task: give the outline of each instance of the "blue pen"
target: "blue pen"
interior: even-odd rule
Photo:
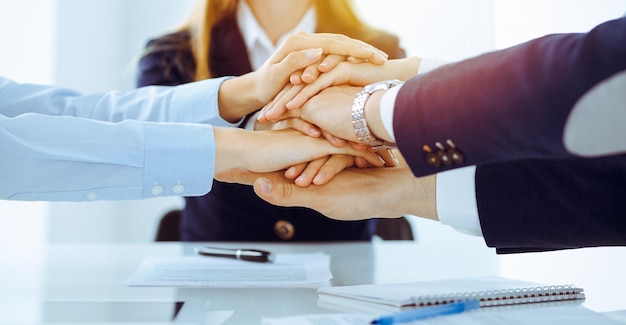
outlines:
[[[429,307],[423,307],[401,312],[395,314],[384,316],[372,321],[371,324],[385,325],[389,325],[413,321],[437,316],[461,313],[468,310],[476,309],[480,307],[480,300],[468,300],[458,302],[450,303],[442,305]]]

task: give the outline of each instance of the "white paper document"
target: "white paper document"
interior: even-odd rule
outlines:
[[[424,319],[417,321],[402,323],[404,325],[449,325],[460,324],[465,325],[504,324],[527,325],[560,324],[576,325],[599,324],[613,324],[617,325],[622,323],[610,318],[603,314],[596,313],[579,305],[575,306],[562,305],[549,307],[529,307],[525,306],[521,308],[511,307],[489,307],[453,315],[442,316]],[[339,314],[322,314],[291,316],[290,317],[264,318],[261,325],[289,325],[293,324],[306,325],[368,325],[372,320],[376,319],[378,315],[341,313]]]
[[[323,284],[327,285],[332,276],[330,269],[330,256],[321,252],[314,253],[290,254],[277,254],[274,263],[263,263],[243,261],[225,258],[193,255],[168,257],[145,257],[137,271],[123,283],[128,286],[155,286],[178,287],[248,287],[252,286],[265,287]]]

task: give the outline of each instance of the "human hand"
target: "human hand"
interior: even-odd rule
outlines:
[[[330,63],[326,65],[330,69],[318,76],[313,72],[308,73],[316,77],[304,79],[304,72],[302,75],[302,80],[297,80],[296,74],[292,75],[290,79],[291,84],[286,85],[269,104],[264,106],[258,119],[263,122],[277,120],[282,113],[288,109],[300,108],[307,100],[327,87],[341,85],[364,86],[377,81],[393,79],[406,80],[410,78],[416,74],[422,59],[417,57],[405,58],[407,59],[390,60],[381,65],[376,65],[365,62],[359,64],[337,61],[337,58],[333,58]]]
[[[322,138],[311,137],[294,130],[264,131],[251,131],[235,128],[227,128],[213,127],[216,142],[215,173],[220,173],[232,168],[241,168],[256,172],[265,172],[281,170],[298,164],[308,162],[331,155],[346,155],[356,157],[361,157],[374,166],[382,166],[383,163],[376,154],[367,150],[359,150],[349,146],[339,148],[332,145]]]
[[[336,175],[346,168],[354,166],[356,157],[354,157],[343,155],[330,155],[332,156],[323,157],[310,162],[296,165],[290,167],[285,171],[284,175],[287,179],[292,180],[297,186],[305,187],[313,184],[318,185],[322,185],[326,183]]]
[[[242,170],[232,170],[221,175],[220,181],[253,185],[256,194],[265,201],[278,206],[299,206],[311,208],[333,219],[342,220],[359,220],[377,217],[390,218],[399,217],[405,215],[414,215],[437,220],[436,205],[436,175],[418,178],[414,177],[409,168],[369,168],[363,169],[349,168],[336,175],[332,180],[321,186],[314,185],[307,187],[300,187],[284,177],[280,172],[260,174]]]
[[[308,186],[312,184],[320,185],[324,184],[344,169],[352,166],[365,167],[375,167],[362,157],[355,157],[344,155],[333,155],[324,157],[308,162],[289,167],[285,172],[285,177],[293,181],[297,186]],[[275,123],[258,123],[262,127],[256,130],[274,130],[293,129],[310,136],[319,137],[321,133],[317,127],[299,118],[288,118]],[[385,164],[388,167],[389,156],[381,155],[377,153]],[[363,146],[358,148],[364,150],[367,148]]]
[[[289,82],[289,78],[294,72],[299,71],[321,60],[324,54],[332,54],[342,56],[349,56],[365,60],[375,64],[381,64],[386,60],[387,55],[367,43],[338,34],[314,33],[315,34],[301,32],[290,36],[268,60],[256,71],[224,81],[220,89],[218,98],[221,117],[229,121],[235,121],[248,114],[262,107],[275,97],[280,90]]]
[[[357,143],[358,139],[353,130],[351,115],[351,110],[354,99],[358,93],[362,88],[358,87],[344,86],[337,86],[324,89],[318,94],[306,102],[301,108],[286,111],[277,119],[280,120],[295,118],[299,118],[308,122],[324,131],[323,134],[330,142],[338,146],[341,146],[342,139]]]
[[[355,157],[343,155],[333,155],[324,157],[305,163],[298,164],[287,169],[284,174],[288,179],[292,180],[299,186],[308,186],[313,183],[319,185],[324,184],[335,175],[345,168],[355,165],[355,161],[361,166],[373,166],[361,157]],[[321,133],[317,127],[299,118],[289,118],[273,123],[255,123],[255,130],[274,130],[293,129],[310,136],[315,137],[320,137]]]
[[[344,169],[352,166],[356,166],[361,168],[378,167],[371,164],[362,157],[354,157],[343,155],[331,155],[333,156],[324,157],[308,162],[289,167],[285,172],[285,177],[294,181],[297,186],[307,186],[313,184],[320,185],[324,184]],[[319,137],[321,133],[319,129],[314,125],[299,118],[288,118],[275,123],[255,123],[255,130],[274,130],[293,129],[310,136]],[[374,152],[380,157],[381,162],[384,162],[384,167],[394,167],[398,165],[398,160],[394,154],[389,150],[378,150]],[[364,145],[354,145],[354,147],[360,150],[374,150]],[[340,143],[333,143],[334,146],[340,146],[345,145],[346,141],[340,140]]]
[[[300,32],[290,36],[264,64],[254,73],[262,80],[256,84],[260,87],[259,91],[264,92],[258,96],[266,103],[273,99],[288,81],[294,72],[304,69],[302,76],[306,81],[311,82],[316,79],[319,71],[316,67],[322,67],[322,71],[326,69],[331,69],[341,61],[343,57],[352,57],[366,60],[373,65],[381,65],[387,60],[387,54],[364,42],[338,34],[316,33],[312,34]],[[304,57],[309,60],[290,59],[289,56],[295,56],[303,50],[308,51]],[[314,63],[321,61],[319,65]]]

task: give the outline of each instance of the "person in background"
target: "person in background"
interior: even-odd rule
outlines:
[[[278,174],[260,175],[223,174],[221,180],[255,184],[255,191],[267,201],[282,206],[307,206],[341,220],[358,220],[374,215],[392,217],[408,214],[439,220],[464,232],[483,236],[488,246],[495,247],[498,253],[528,252],[585,247],[626,245],[626,186],[626,109],[626,17],[600,24],[589,32],[549,35],[513,47],[444,66],[395,86],[388,82],[363,103],[371,138],[395,142],[410,168],[345,170],[323,186],[299,187]],[[333,84],[361,84],[389,77],[398,62],[390,61],[379,67],[364,64],[351,66],[341,65],[302,89],[303,96],[284,99],[285,105],[269,106],[260,119],[274,120],[289,108],[284,116],[298,116],[345,140],[361,141],[350,120],[356,95],[364,89],[340,86],[319,90]]]
[[[150,41],[139,63],[138,86],[155,85],[176,85],[204,79],[230,75],[239,75],[256,70],[285,38],[299,31],[323,33],[339,33],[369,43],[387,53],[392,58],[401,58],[405,55],[396,36],[368,25],[361,21],[355,13],[351,2],[346,0],[292,0],[288,1],[230,0],[205,0],[202,7],[194,13],[187,24],[177,31]],[[202,197],[187,197],[182,215],[182,241],[287,241],[352,240],[371,240],[375,229],[375,220],[347,222],[337,222],[307,208],[282,208],[268,204],[256,196],[250,186],[215,181],[211,193]],[[286,175],[300,184],[311,184],[316,174],[327,179],[342,169],[354,164],[353,158],[341,156],[333,156],[313,162],[306,167],[300,165],[287,169]],[[299,75],[309,83],[321,72],[341,61],[347,60],[345,56],[329,55],[318,65],[300,71]],[[236,115],[232,121],[243,128],[258,129],[266,126],[256,122],[255,112],[264,105]]]
[[[323,53],[334,53],[383,63],[384,59],[376,48],[340,35],[317,35],[301,33],[290,37],[259,70],[237,77],[217,78],[175,87],[148,87],[128,92],[111,92],[99,94],[82,94],[72,90],[57,87],[19,83],[0,77],[0,152],[0,199],[63,201],[126,200],[172,195],[202,195],[211,190],[213,176],[231,168],[259,170],[279,170],[292,164],[337,153],[360,155],[370,158],[372,164],[378,164],[378,157],[368,151],[330,150],[331,145],[324,140],[311,138],[296,131],[267,131],[261,134],[229,127],[228,114],[247,107],[255,107],[272,99],[287,82],[292,73],[322,60]],[[226,145],[238,138],[238,146]],[[192,120],[203,124],[184,123]]]

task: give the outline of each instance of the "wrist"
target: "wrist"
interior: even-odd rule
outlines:
[[[391,66],[392,76],[389,76],[389,78],[394,78],[400,80],[405,81],[417,75],[422,59],[418,57],[409,57],[401,59],[391,60],[384,64],[388,64]]]
[[[371,84],[364,87],[356,96],[353,103],[351,114],[353,130],[359,141],[364,144],[375,147],[395,147],[395,144],[391,143],[392,138],[385,128],[380,115],[380,103],[383,92],[379,90],[386,90],[402,83],[397,80],[388,80]]]
[[[246,150],[244,145],[248,142],[243,138],[248,131],[237,128],[230,128],[214,127],[213,129],[215,142],[214,171],[217,174],[230,169],[243,168],[246,166],[245,157]]]
[[[364,108],[365,114],[370,131],[373,136],[377,139],[392,143],[393,139],[384,126],[380,112],[380,103],[383,96],[386,90],[384,91],[377,91],[372,94],[366,103]]]
[[[253,73],[249,73],[239,77],[229,79],[223,82],[220,88],[218,96],[219,113],[223,119],[232,123],[239,121],[245,116],[261,108],[265,104],[256,95],[256,86]]]
[[[434,220],[438,220],[436,208],[436,174],[423,177],[415,177],[409,167],[393,168],[385,179],[386,187],[381,192],[385,194],[384,202],[387,202],[390,210],[389,215],[394,216],[411,215]]]

